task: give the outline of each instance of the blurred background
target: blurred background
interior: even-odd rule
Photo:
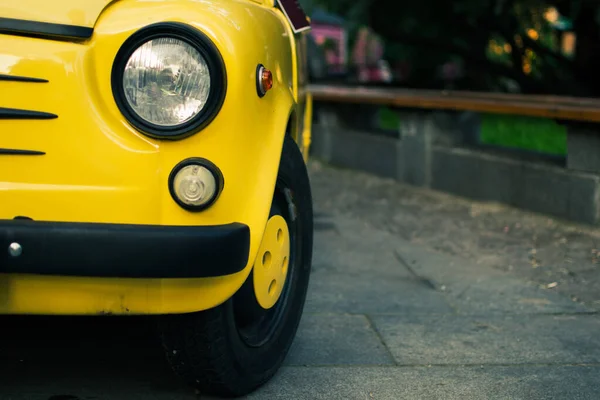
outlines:
[[[460,89],[525,93],[597,96],[600,90],[595,74],[600,68],[600,2],[593,0],[429,0],[406,2],[391,0],[299,0],[310,16],[313,23],[311,69],[314,80],[355,82],[430,89]]]
[[[428,0],[404,2],[396,0],[298,0],[312,19],[309,58],[311,81],[315,83],[440,90],[464,90],[486,92],[587,97],[600,97],[600,81],[596,75],[600,68],[600,0]],[[562,156],[566,154],[567,135],[564,127],[549,119],[534,118],[483,113],[479,141],[484,144],[515,148]],[[397,114],[386,107],[378,107],[377,128],[396,130],[399,123]]]

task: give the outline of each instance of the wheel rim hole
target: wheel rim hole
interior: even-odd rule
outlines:
[[[262,263],[265,268],[269,268],[271,264],[272,258],[272,256],[270,252],[268,251],[266,252],[265,252],[263,256]]]
[[[283,240],[283,233],[282,229],[280,229],[277,231],[276,238],[277,242],[281,244],[281,243]]]
[[[284,257],[283,259],[282,266],[282,270],[284,274],[287,272],[288,264],[288,257]]]
[[[274,295],[277,288],[277,284],[276,280],[272,280],[269,286],[268,293],[271,297],[272,296]]]

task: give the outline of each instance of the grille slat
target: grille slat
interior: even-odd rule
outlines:
[[[82,40],[89,39],[93,33],[93,28],[82,26],[71,25],[42,22],[27,20],[15,19],[0,17],[0,34],[5,34],[30,37],[34,37],[48,39],[54,39],[65,38],[77,40]]]
[[[13,155],[34,156],[43,155],[47,154],[45,152],[32,150],[14,149],[0,148],[0,155]]]
[[[0,74],[0,81],[12,81],[19,82],[40,83],[48,83],[49,81],[45,79],[35,78],[29,77],[19,76]]]
[[[29,120],[41,120],[54,119],[59,117],[55,114],[49,113],[36,111],[17,109],[7,108],[0,107],[0,120],[22,120],[20,119]]]

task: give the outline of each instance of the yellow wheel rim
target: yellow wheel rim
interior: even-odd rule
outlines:
[[[289,263],[290,247],[289,229],[285,220],[282,216],[276,215],[268,220],[264,235],[254,264],[253,277],[255,295],[260,306],[265,309],[270,309],[275,305],[279,298],[285,285],[286,281]]]

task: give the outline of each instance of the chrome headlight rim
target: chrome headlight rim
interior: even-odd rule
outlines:
[[[111,74],[111,84],[114,98],[118,108],[129,123],[136,129],[147,136],[157,139],[179,140],[195,134],[206,127],[218,114],[224,102],[227,89],[227,79],[224,61],[217,47],[207,35],[195,28],[185,24],[174,22],[162,22],[147,26],[137,31],[125,41],[116,55]],[[190,120],[178,125],[170,126],[161,126],[148,121],[135,112],[127,100],[123,83],[125,68],[130,58],[135,51],[146,42],[161,38],[170,38],[180,40],[192,46],[205,60],[209,71],[211,84],[207,101],[202,110]]]

